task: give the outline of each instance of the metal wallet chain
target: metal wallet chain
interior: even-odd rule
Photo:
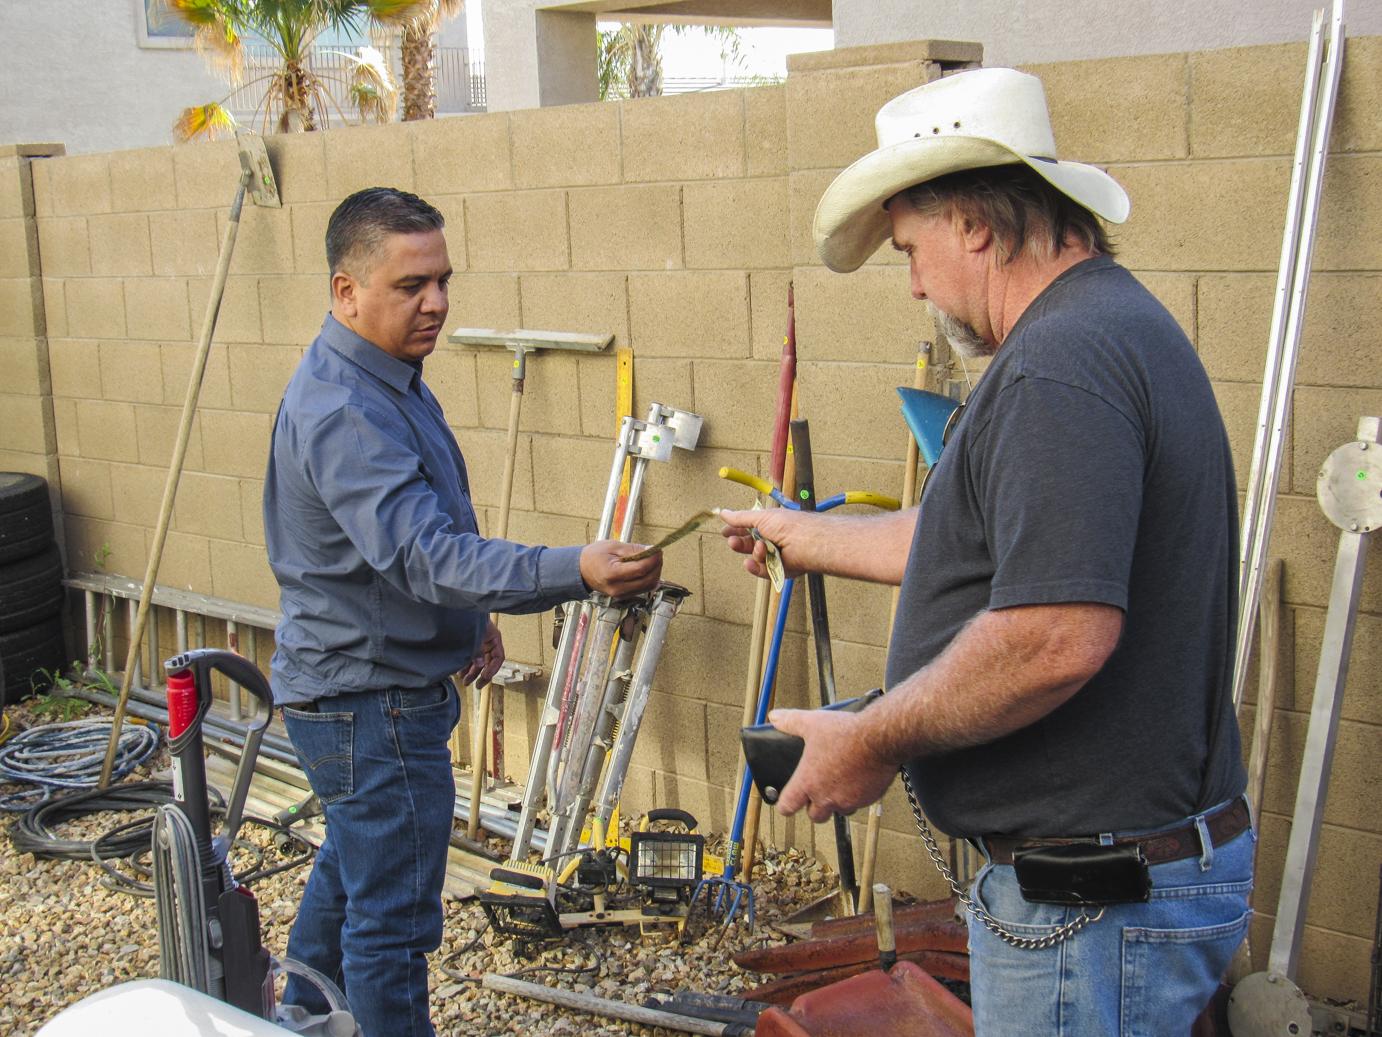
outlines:
[[[1004,942],[1016,948],[1028,950],[1048,949],[1069,939],[1088,925],[1101,919],[1106,909],[1101,906],[1096,914],[1092,916],[1082,909],[1079,916],[1043,937],[1023,937],[1006,930],[1001,923],[976,903],[957,883],[954,875],[945,863],[938,844],[920,808],[909,776],[905,767],[900,769],[903,786],[917,826],[933,862],[960,903],[987,929]]]

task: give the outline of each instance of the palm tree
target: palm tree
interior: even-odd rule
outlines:
[[[401,58],[403,89],[403,119],[407,121],[434,118],[436,109],[435,76],[434,62],[436,46],[436,33],[442,22],[458,15],[464,7],[464,0],[429,0],[423,6],[425,10],[402,27]]]
[[[233,88],[266,81],[267,87],[262,105],[264,126],[272,123],[278,132],[307,131],[325,127],[329,121],[328,102],[344,120],[340,105],[327,86],[329,79],[342,88],[362,119],[388,120],[392,115],[397,91],[383,57],[374,48],[360,48],[359,54],[343,54],[353,67],[349,80],[314,72],[307,64],[313,42],[326,29],[359,33],[363,26],[407,25],[439,0],[161,0],[164,10],[196,29],[196,45],[214,66],[224,72]],[[175,125],[175,135],[184,141],[196,136],[213,136],[235,124],[223,101],[186,108]],[[244,84],[246,40],[265,42],[283,64],[268,74]]]
[[[616,29],[599,31],[598,78],[599,96],[602,101],[613,95],[633,98],[661,96],[662,92],[662,69],[661,46],[665,30],[671,28],[674,33],[681,34],[697,27],[679,24],[623,23]],[[721,42],[721,59],[738,62],[741,56],[742,39],[734,28],[724,26],[703,26],[704,31]]]

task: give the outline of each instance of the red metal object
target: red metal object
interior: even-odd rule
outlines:
[[[744,969],[761,972],[789,973],[810,971],[878,960],[878,943],[876,935],[870,932],[742,951],[734,957],[735,963]],[[943,951],[963,953],[967,951],[968,937],[966,926],[952,921],[938,922],[924,920],[895,924],[896,950],[899,956],[917,951]]]
[[[878,967],[877,961],[869,961],[823,970],[793,974],[761,985],[743,993],[745,999],[779,1005],[788,1005],[800,996]],[[899,960],[916,964],[933,977],[966,982],[970,979],[968,955],[948,952],[918,951],[899,956]]]
[[[895,906],[893,910],[893,926],[902,926],[912,922],[925,921],[946,921],[956,918],[957,901],[953,898],[934,901],[925,901],[903,906]],[[858,915],[820,920],[811,925],[811,939],[818,939],[841,936],[845,934],[871,933],[875,931],[875,920],[872,911]]]
[[[167,682],[168,717],[168,738],[173,740],[189,728],[195,719],[198,708],[198,695],[192,669],[183,669],[168,675]]]
[[[769,1008],[759,1016],[754,1037],[948,1037],[974,1037],[972,1010],[918,966],[903,960],[887,974],[874,969],[797,998],[789,1010]]]

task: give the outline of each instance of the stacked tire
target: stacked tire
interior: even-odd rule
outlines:
[[[0,472],[0,704],[10,704],[49,684],[48,675],[59,671],[65,659],[61,615],[64,599],[61,558],[55,542],[46,480],[30,474]]]

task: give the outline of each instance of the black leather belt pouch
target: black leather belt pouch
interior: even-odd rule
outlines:
[[[772,725],[767,723],[741,728],[741,739],[747,764],[764,802],[771,804],[776,803],[781,791],[791,779],[804,751],[804,742],[801,738],[780,731]],[[881,689],[874,689],[866,694],[837,702],[822,709],[857,712],[883,694]]]
[[[1013,856],[1014,870],[1023,898],[1030,903],[1082,906],[1094,906],[1127,903],[1146,903],[1149,899],[1151,884],[1147,861],[1140,846],[1133,844],[1107,846],[1091,842],[1017,848]]]

